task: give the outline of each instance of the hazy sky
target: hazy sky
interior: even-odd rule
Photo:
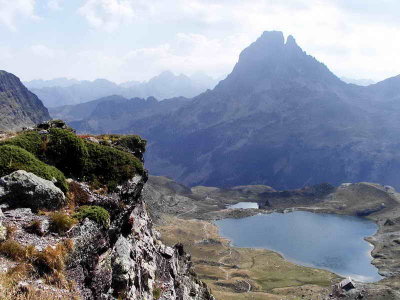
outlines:
[[[215,77],[220,77],[230,72],[241,50],[256,39],[265,30],[281,30],[286,35],[293,34],[302,48],[324,63],[339,76],[380,80],[400,73],[400,0],[199,0],[0,0],[0,68],[15,74],[24,80],[40,78],[69,77],[81,79],[105,78],[119,82],[130,80],[144,80],[165,70],[188,74],[201,71]]]

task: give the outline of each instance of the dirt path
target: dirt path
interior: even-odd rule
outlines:
[[[198,207],[194,206],[189,210],[184,212],[177,215],[178,218],[182,216],[190,213],[196,210],[196,208]]]
[[[220,264],[224,264],[224,262],[223,262],[227,257],[231,256],[232,252],[232,249],[231,248],[227,248],[229,249],[229,253],[228,254],[221,257],[218,261]],[[223,266],[219,266],[219,269],[225,273],[225,279],[228,280],[229,280],[229,272],[226,270],[225,270]]]

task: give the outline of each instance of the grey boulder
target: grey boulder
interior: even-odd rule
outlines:
[[[34,174],[21,170],[13,172],[9,175],[0,178],[0,202],[7,202],[10,206],[17,207],[27,207],[34,210],[45,209],[57,209],[66,204],[66,199],[64,193],[59,188],[55,186],[53,182],[39,177]]]

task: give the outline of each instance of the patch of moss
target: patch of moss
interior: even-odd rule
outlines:
[[[153,293],[153,299],[157,300],[160,299],[161,295],[162,295],[162,291],[160,287],[156,286],[155,288],[154,286]]]
[[[115,141],[115,145],[128,150],[132,152],[132,153],[136,153],[139,151],[144,154],[147,141],[136,135],[122,135]]]
[[[81,206],[75,216],[76,218],[80,220],[87,218],[94,221],[105,228],[108,228],[110,223],[110,216],[108,212],[108,211],[101,207],[97,206]]]
[[[68,185],[64,175],[61,171],[54,167],[46,164],[41,161],[37,158],[31,153],[26,150],[16,146],[12,145],[4,145],[0,147],[0,177],[5,176],[15,171],[20,170],[24,170],[32,173],[40,177],[52,181],[53,179],[57,179],[55,185],[59,187],[64,192],[68,191]]]

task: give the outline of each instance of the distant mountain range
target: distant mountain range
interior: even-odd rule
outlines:
[[[129,98],[138,97],[145,98],[150,97],[154,97],[160,100],[181,96],[186,97],[194,97],[207,90],[212,88],[216,85],[217,81],[210,77],[202,73],[196,73],[189,77],[185,75],[174,75],[172,72],[166,71],[146,82],[140,82],[134,81],[117,84],[104,79],[98,79],[94,81],[80,81],[72,79],[60,78],[52,80],[35,80],[28,82],[24,82],[26,86],[42,100],[46,107],[52,107],[82,103],[108,96],[117,95]]]
[[[39,123],[50,119],[48,111],[44,106],[42,102],[22,84],[19,78],[12,74],[0,70],[0,131],[15,131],[20,130],[24,127],[29,127]]]
[[[341,77],[341,80],[347,83],[355,84],[361,86],[366,86],[371,85],[376,83],[377,82],[371,79],[358,79],[343,77]]]
[[[153,175],[166,175],[188,185],[233,186],[243,184],[264,184],[279,189],[290,189],[323,182],[336,183],[365,181],[382,183],[400,187],[400,75],[366,87],[345,83],[336,76],[323,64],[304,52],[290,35],[285,42],[282,32],[265,32],[259,39],[244,50],[231,74],[213,89],[191,99],[170,99],[168,103],[150,101],[152,108],[145,111],[137,105],[150,105],[149,100],[122,99],[124,106],[112,99],[98,100],[87,115],[75,121],[69,116],[72,125],[82,132],[97,132],[134,133],[143,135],[149,142],[146,164]],[[166,110],[162,105],[169,105]]]

